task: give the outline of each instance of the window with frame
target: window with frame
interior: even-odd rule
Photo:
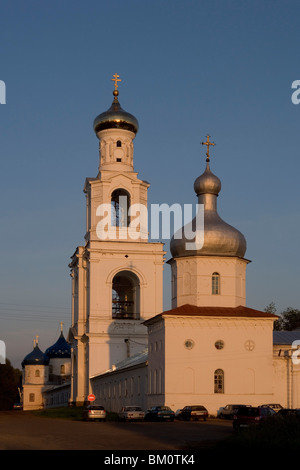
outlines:
[[[214,393],[224,393],[224,371],[221,369],[217,369],[214,373]]]
[[[212,294],[215,295],[219,295],[220,293],[220,274],[216,272],[215,271],[212,275]]]

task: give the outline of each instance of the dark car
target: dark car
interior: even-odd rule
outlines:
[[[296,409],[282,408],[277,412],[277,416],[284,418],[291,416],[296,416],[294,417],[300,418],[300,409]]]
[[[175,415],[174,411],[172,411],[170,407],[166,406],[155,406],[148,410],[145,416],[145,420],[148,421],[168,421],[166,420],[174,421]]]
[[[15,410],[22,410],[23,408],[23,407],[22,403],[14,403],[13,408]]]
[[[233,427],[235,431],[241,428],[248,427],[252,425],[259,424],[263,421],[275,415],[277,413],[273,409],[267,406],[260,406],[256,407],[248,406],[241,406],[237,411],[233,418]]]
[[[181,411],[178,416],[179,419],[191,421],[189,420],[198,420],[203,419],[205,422],[208,417],[208,412],[206,408],[204,406],[200,405],[194,405],[190,406],[185,406]]]
[[[277,412],[283,408],[280,404],[266,404],[262,406],[267,406],[271,408],[275,411]]]
[[[217,415],[218,418],[233,419],[234,415],[236,414],[238,409],[243,406],[246,406],[244,405],[239,405],[229,404],[224,407],[222,407],[218,410]]]

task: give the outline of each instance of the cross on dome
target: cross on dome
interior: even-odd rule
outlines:
[[[118,82],[122,81],[121,80],[118,74],[116,72],[113,76],[113,78],[111,80],[115,82],[115,91],[118,87],[117,81]]]
[[[209,162],[210,158],[209,150],[209,146],[215,146],[215,143],[209,141],[210,137],[211,136],[207,135],[207,141],[205,142],[201,142],[202,145],[206,145],[207,146],[207,150],[206,154],[207,158],[206,161]]]
[[[112,76],[114,77],[110,80],[114,81],[114,84],[115,88],[113,94],[115,97],[116,100],[116,96],[117,97],[119,93],[117,89],[118,87],[118,82],[121,82],[121,80],[118,74],[116,73]]]

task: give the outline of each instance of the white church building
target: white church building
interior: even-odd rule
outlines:
[[[140,405],[145,410],[154,405],[166,405],[175,410],[187,405],[204,405],[211,414],[216,414],[219,407],[232,403],[257,405],[277,402],[286,407],[300,407],[300,367],[294,359],[293,341],[300,338],[300,332],[273,332],[275,315],[250,308],[246,305],[246,270],[249,260],[245,258],[246,240],[242,233],[221,219],[217,210],[217,199],[221,190],[221,180],[210,170],[210,146],[215,145],[207,139],[206,168],[193,184],[204,224],[198,234],[197,215],[188,228],[194,231],[194,239],[187,238],[185,227],[170,240],[171,259],[165,264],[165,252],[163,243],[149,241],[146,219],[148,182],[139,178],[134,169],[134,142],[139,126],[136,117],[120,108],[118,87],[119,78],[116,73],[114,97],[111,107],[94,119],[94,130],[99,141],[99,167],[96,177],[87,178],[84,187],[86,198],[86,227],[83,245],[76,248],[70,263],[72,282],[72,320],[68,338],[71,348],[71,364],[69,402],[75,405],[83,405],[91,392],[96,396],[96,403],[104,405],[107,410],[118,412],[126,404]],[[171,269],[172,287],[172,303],[170,311],[163,311],[163,267]],[[191,195],[191,205],[195,202],[195,195]]]

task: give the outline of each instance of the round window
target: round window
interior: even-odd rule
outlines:
[[[224,342],[225,341],[219,340],[215,342],[215,348],[219,350],[224,348]]]
[[[192,349],[194,345],[194,341],[190,339],[188,339],[184,342],[184,346],[188,349]]]

